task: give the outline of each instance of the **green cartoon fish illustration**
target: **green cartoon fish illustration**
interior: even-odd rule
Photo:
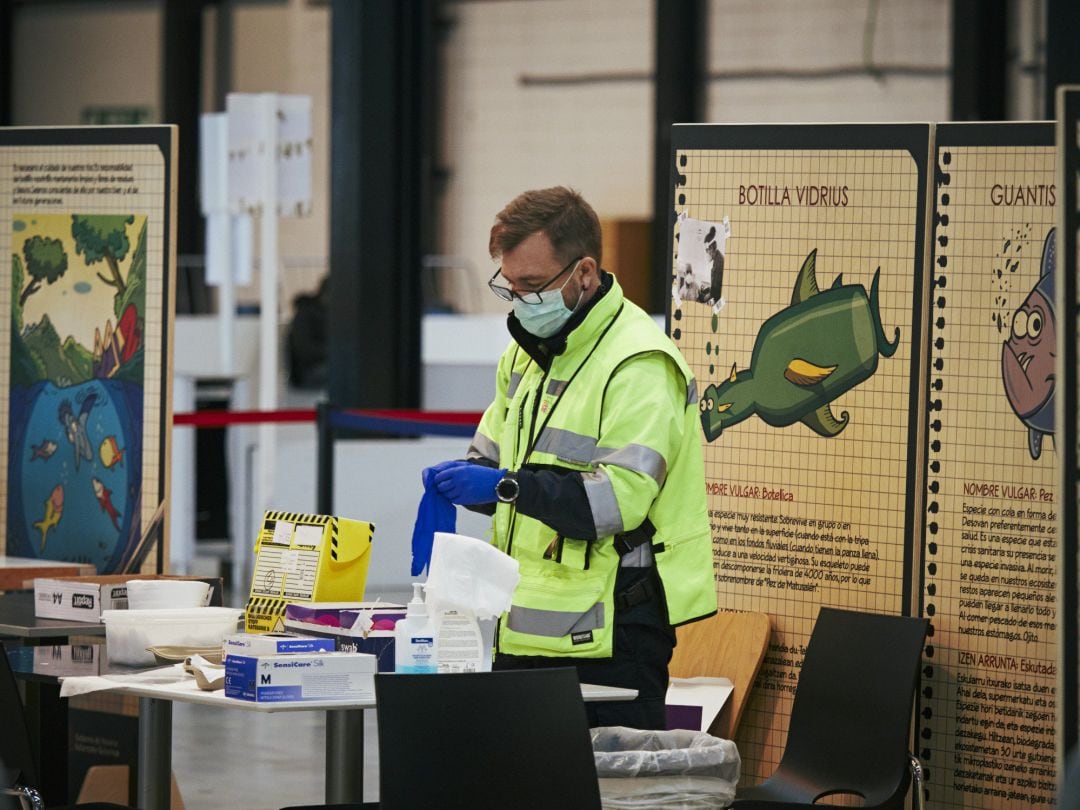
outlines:
[[[702,426],[707,440],[714,441],[726,429],[755,414],[770,426],[784,427],[800,421],[824,438],[840,434],[850,418],[845,410],[838,420],[831,411],[830,402],[875,374],[879,354],[891,358],[899,344],[900,331],[897,327],[892,343],[886,337],[879,313],[878,290],[880,267],[875,271],[869,298],[863,285],[844,285],[838,275],[830,289],[819,291],[816,278],[816,248],[805,259],[794,286],[791,305],[770,317],[762,324],[755,341],[749,369],[738,371],[733,365],[730,377],[719,385],[709,384],[700,400]]]

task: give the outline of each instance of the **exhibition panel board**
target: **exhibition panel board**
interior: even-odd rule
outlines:
[[[1057,330],[1057,348],[1061,372],[1055,428],[1057,437],[1055,445],[1061,455],[1060,476],[1061,506],[1058,510],[1058,528],[1061,541],[1058,601],[1062,638],[1075,640],[1080,638],[1077,592],[1078,571],[1077,532],[1080,497],[1080,353],[1080,288],[1077,281],[1080,268],[1080,86],[1058,87],[1056,102],[1057,190],[1057,224],[1061,266],[1055,304],[1062,327]],[[1060,695],[1059,751],[1068,751],[1077,742],[1080,719],[1080,669],[1076,644],[1065,644],[1060,651],[1060,669],[1057,682]]]
[[[1057,258],[1054,130],[1051,123],[1009,124],[940,124],[936,132],[934,250],[929,418],[928,516],[925,541],[926,566],[924,610],[934,623],[933,660],[927,659],[919,750],[930,771],[928,793],[932,806],[1034,806],[1052,801],[1056,790],[1055,740],[1060,612],[1057,603],[1059,490],[1053,420],[1056,342],[1053,300]]]
[[[0,128],[0,252],[5,279],[0,284],[0,310],[8,313],[9,325],[0,331],[0,482],[0,522],[4,527],[4,551],[10,555],[91,563],[100,573],[160,569],[166,556],[163,514],[168,490],[172,319],[175,248],[176,127]]]
[[[757,781],[772,772],[781,754],[802,656],[820,605],[909,614],[918,585],[914,538],[922,536],[922,422],[916,418],[922,374],[925,255],[931,126],[920,125],[682,126],[674,127],[674,287],[669,332],[697,375],[720,608],[767,611],[774,620],[772,642],[737,738],[747,780]]]
[[[1054,435],[1054,295],[1056,178],[1053,124],[676,126],[673,131],[670,335],[697,374],[719,607],[766,611],[774,618],[773,640],[737,738],[749,780],[767,777],[779,761],[802,655],[820,605],[929,617],[931,628],[924,656],[913,742],[928,775],[926,793],[931,807],[1039,805],[1052,801],[1057,779],[1056,740],[1075,741],[1075,728],[1064,729],[1058,673],[1076,645],[1063,650],[1060,605],[1075,593],[1075,575],[1058,591],[1062,561],[1060,457]]]

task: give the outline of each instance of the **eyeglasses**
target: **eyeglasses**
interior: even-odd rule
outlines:
[[[555,275],[535,290],[520,293],[516,292],[506,285],[497,284],[496,279],[500,277],[502,270],[501,265],[488,281],[488,287],[496,296],[505,301],[512,302],[515,298],[527,304],[538,304],[542,303],[541,293],[545,290],[559,277],[576,266],[586,256],[582,255],[574,259]]]

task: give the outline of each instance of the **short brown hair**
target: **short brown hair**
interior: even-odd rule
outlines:
[[[497,215],[489,237],[489,254],[496,259],[514,248],[535,232],[544,232],[551,242],[557,259],[565,263],[579,256],[592,256],[600,266],[602,249],[600,224],[596,213],[577,191],[561,186],[523,192],[506,205]]]

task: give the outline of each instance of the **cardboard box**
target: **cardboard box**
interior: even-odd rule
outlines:
[[[334,700],[374,700],[375,656],[359,653],[338,653],[257,656],[230,655],[226,661],[225,690],[226,697],[261,702],[321,701]]]
[[[286,605],[292,602],[321,602],[345,600],[362,596],[366,581],[374,527],[371,523],[338,517],[278,511],[265,512],[255,546],[255,563],[246,611],[245,630],[250,633],[283,631]]]
[[[255,634],[242,633],[228,636],[224,639],[222,649],[224,659],[232,655],[240,655],[248,657],[281,654],[294,654],[322,652],[333,652],[336,648],[333,639],[321,638],[293,633],[277,633]]]
[[[211,587],[210,605],[222,605],[222,578],[134,574],[77,577],[39,578],[34,579],[35,617],[92,622],[100,622],[102,610],[127,609],[127,592],[126,583],[130,580],[164,579],[197,580],[209,583]]]
[[[378,672],[393,672],[395,668],[395,653],[393,623],[405,617],[406,610],[405,605],[383,602],[357,603],[330,603],[290,604],[286,607],[285,626],[287,630],[309,636],[332,639],[337,651],[367,653],[376,656]],[[358,627],[357,618],[364,613],[376,624],[385,628],[365,631]]]

